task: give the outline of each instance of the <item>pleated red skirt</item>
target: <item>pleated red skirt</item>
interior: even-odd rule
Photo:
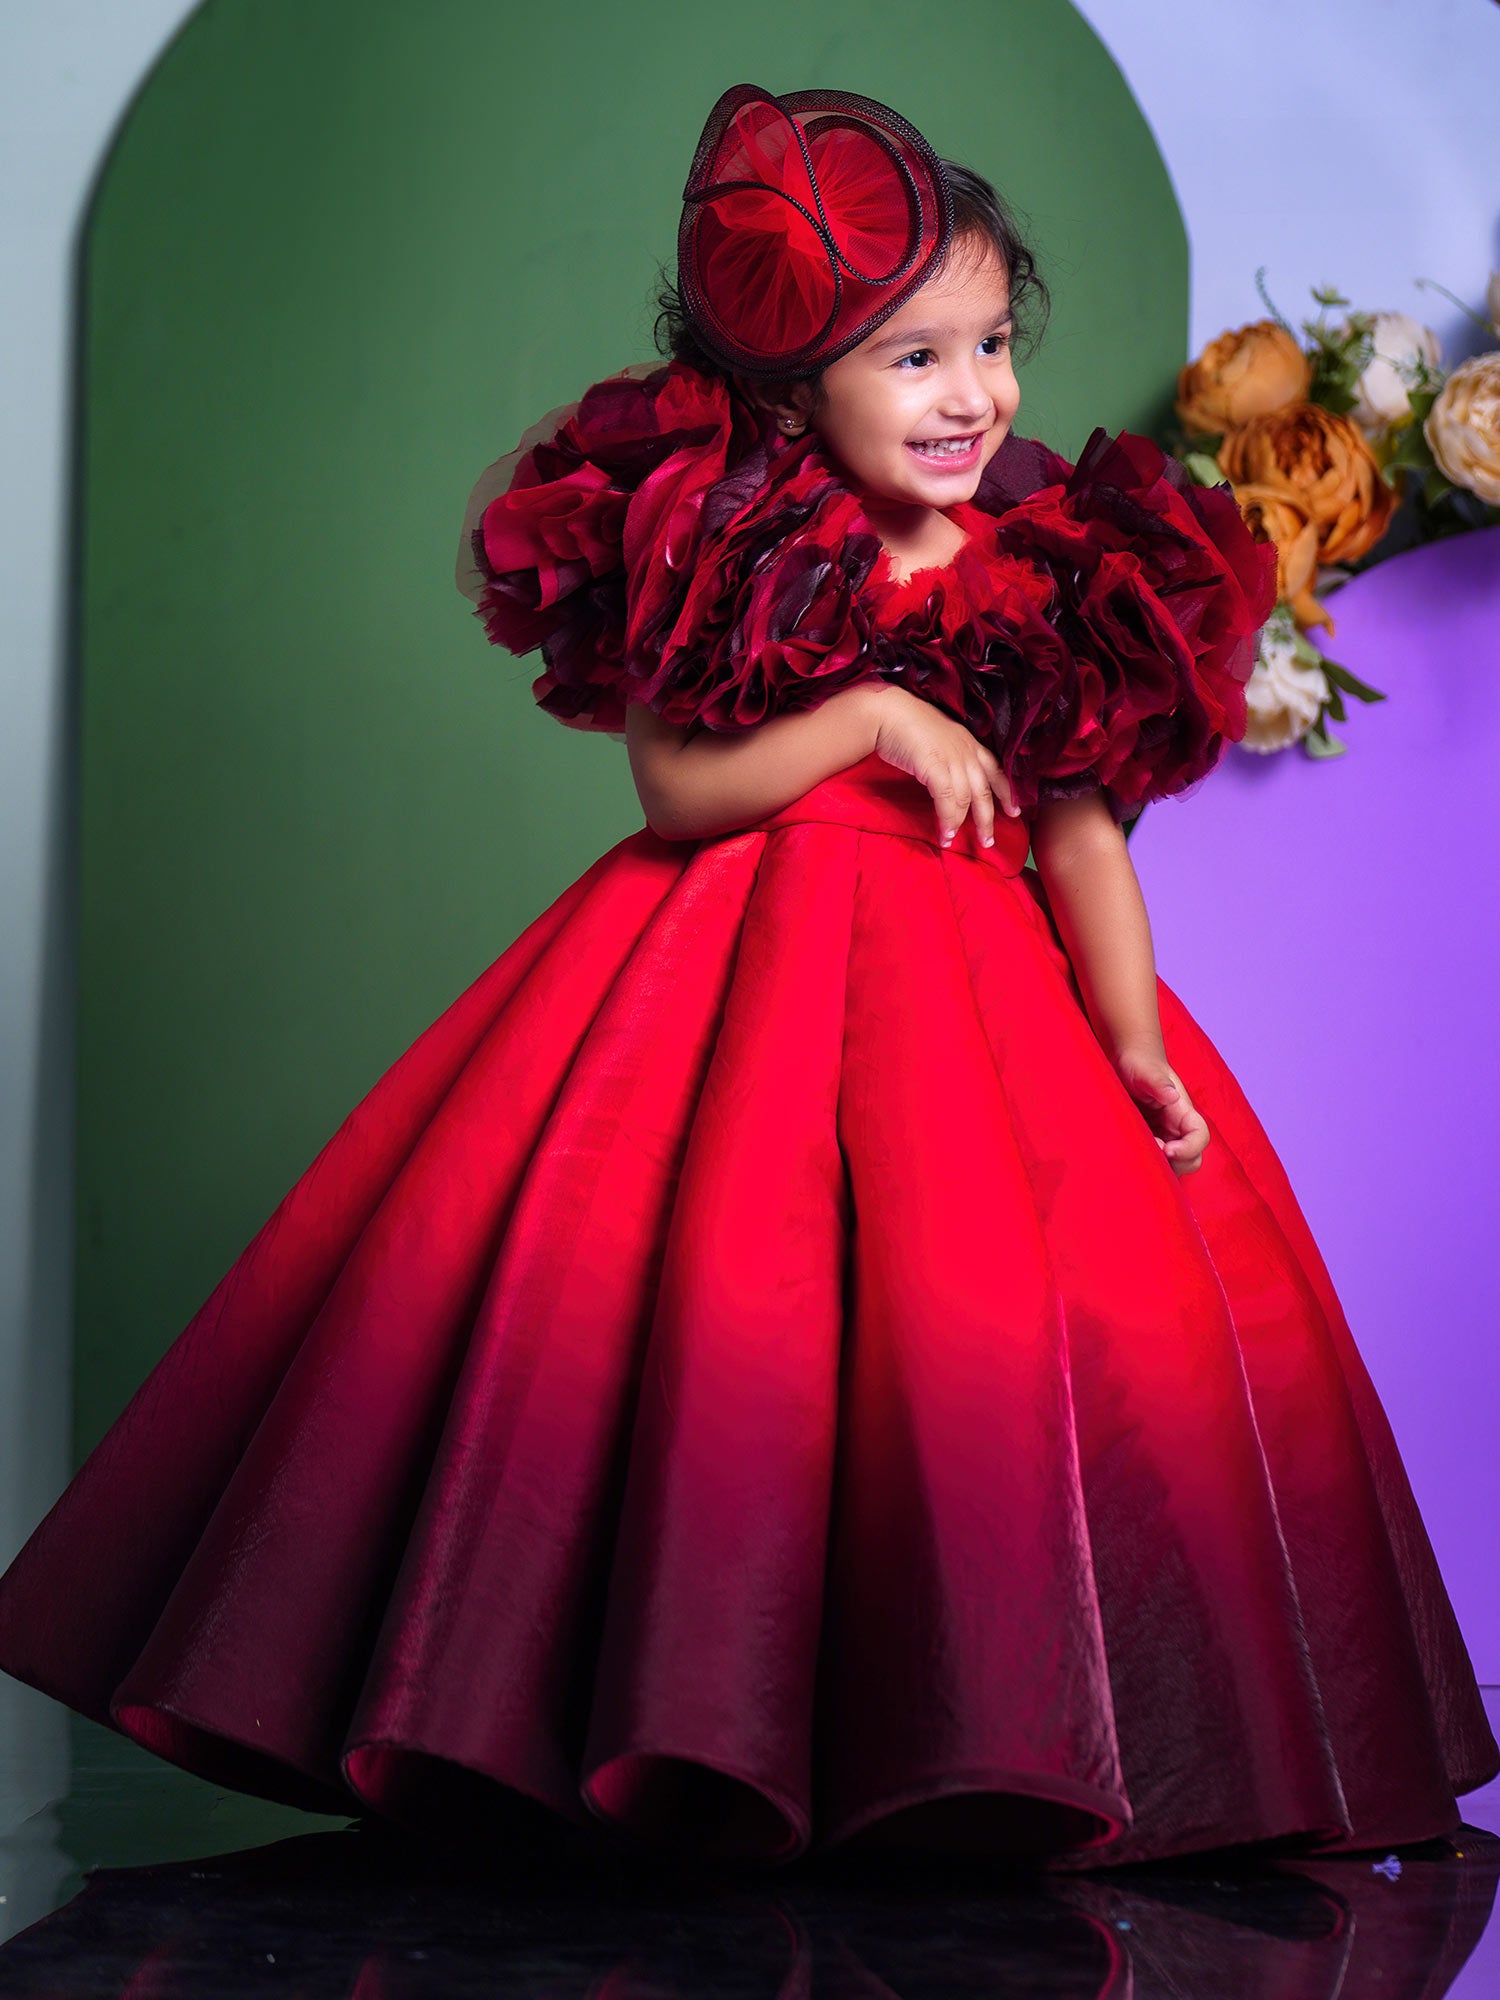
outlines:
[[[1460,1824],[1454,1795],[1495,1775],[1500,1754],[1390,1430],[1281,1164],[1223,1059],[1164,982],[1158,990],[1167,1052],[1213,1133],[1200,1171],[1176,1177],[1092,1033],[1014,821],[941,850],[926,790],[872,756],[750,829],[692,844],[637,831],[596,860],[396,1062],[328,1143],[143,1384],[0,1581],[0,1667],[219,1785],[327,1811],[369,1811],[410,1825],[504,1827],[516,1811],[775,1861],[860,1834],[1095,1866],[1270,1839],[1324,1851],[1442,1836]]]

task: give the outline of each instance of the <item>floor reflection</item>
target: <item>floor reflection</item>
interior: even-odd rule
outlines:
[[[665,2000],[717,1994],[784,2000],[918,2000],[978,1993],[1088,2000],[1432,2000],[1457,1991],[1491,1915],[1500,1868],[1500,1839],[1479,1829],[1393,1857],[1194,1863],[1057,1878],[898,1853],[826,1854],[773,1874],[582,1854],[560,1839],[498,1862],[457,1847],[442,1851],[357,1826],[303,1834],[207,1858],[93,1870],[77,1895],[0,1946],[0,1992],[9,2000],[194,1999],[278,1993],[316,2000],[436,2000],[436,1996],[545,1996],[545,2000]]]

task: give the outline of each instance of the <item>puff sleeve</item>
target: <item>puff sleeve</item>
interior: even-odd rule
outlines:
[[[780,712],[814,706],[838,689],[881,672],[861,591],[881,546],[812,434],[794,442],[778,438],[768,417],[731,398],[724,381],[675,364],[596,384],[577,405],[555,413],[482,477],[470,499],[458,565],[458,587],[473,599],[489,638],[519,655],[540,648],[546,668],[531,689],[540,706],[570,726],[619,733],[629,701],[643,701],[670,723],[722,731],[746,729]]]
[[[630,602],[646,572],[662,563],[685,579],[690,570],[704,495],[724,474],[734,421],[723,386],[681,369],[657,366],[612,376],[529,431],[516,449],[480,475],[466,513],[456,577],[493,642],[521,656],[540,648],[545,668],[531,688],[538,705],[570,726],[614,733],[622,730],[633,677],[626,663]]]
[[[1255,664],[1261,629],[1275,605],[1276,550],[1254,539],[1227,484],[1205,489],[1150,439],[1124,431],[1113,437],[1098,426],[1066,477],[1028,495],[997,517],[999,548],[1049,578],[1053,597],[1045,617],[1060,644],[1031,648],[1011,706],[1004,761],[1021,795],[1030,802],[1103,788],[1118,822],[1157,798],[1183,794],[1198,785],[1247,726],[1245,687]]]

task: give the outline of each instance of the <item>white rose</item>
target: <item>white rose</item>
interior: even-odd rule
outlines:
[[[1329,685],[1321,665],[1303,663],[1295,656],[1293,636],[1288,631],[1269,626],[1263,634],[1258,660],[1246,686],[1247,728],[1241,743],[1249,750],[1264,753],[1280,750],[1301,739],[1315,722],[1329,696]]]
[[[1356,386],[1356,404],[1349,414],[1362,429],[1371,433],[1410,414],[1409,392],[1423,386],[1424,377],[1435,378],[1441,368],[1441,350],[1436,334],[1409,315],[1401,312],[1383,312],[1373,315],[1373,353]]]
[[[1424,424],[1424,433],[1440,471],[1455,486],[1468,489],[1489,505],[1500,505],[1500,351],[1491,351],[1467,359],[1452,370]]]
[[[1491,273],[1486,298],[1486,308],[1492,326],[1496,333],[1500,335],[1500,268]]]

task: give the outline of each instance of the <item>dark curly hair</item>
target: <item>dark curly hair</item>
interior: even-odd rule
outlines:
[[[1040,343],[1051,309],[1050,293],[1031,250],[1009,208],[989,181],[964,165],[946,159],[939,163],[952,193],[954,216],[953,233],[937,272],[961,243],[985,242],[997,252],[1010,278],[1009,302],[1017,336],[1029,356]],[[733,379],[733,373],[708,354],[698,342],[676,286],[663,272],[655,331],[657,350],[707,375]],[[797,379],[819,390],[822,368],[782,381],[757,377],[756,388],[771,397]]]

